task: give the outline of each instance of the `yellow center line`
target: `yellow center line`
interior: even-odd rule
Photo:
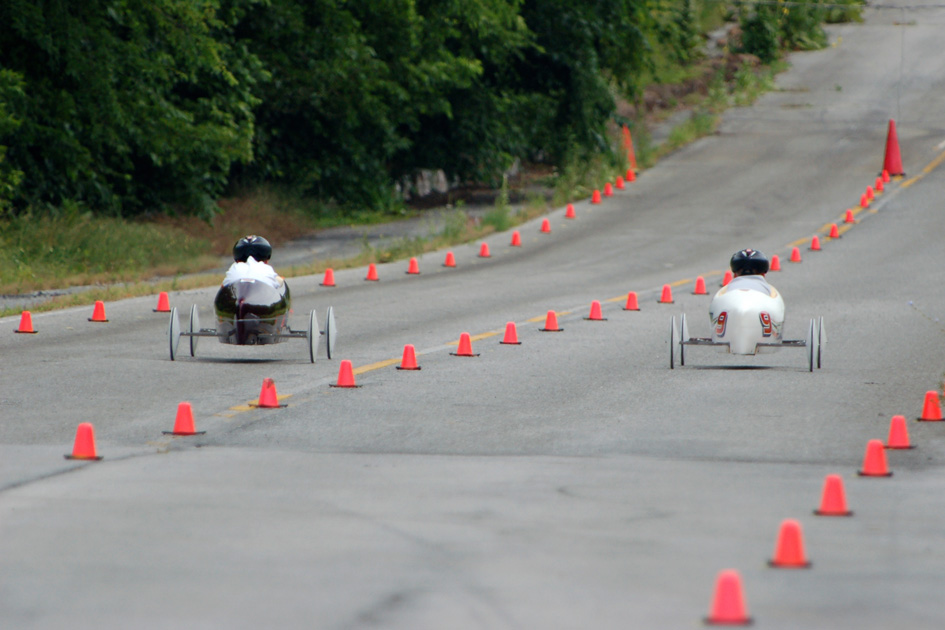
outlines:
[[[370,364],[353,369],[353,375],[359,375],[371,371],[384,368],[399,362],[401,360],[395,358],[381,361]]]
[[[920,174],[902,182],[900,186],[902,188],[907,188],[922,179],[926,175],[930,173],[945,161],[945,151],[943,151],[926,166],[922,170]]]

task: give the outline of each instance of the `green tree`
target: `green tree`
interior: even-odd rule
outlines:
[[[171,207],[212,212],[214,200],[224,188],[232,162],[249,160],[252,154],[254,83],[262,74],[257,60],[246,51],[228,46],[224,40],[230,25],[221,20],[217,0],[89,0],[74,3],[51,0],[6,0],[0,7],[0,65],[23,76],[25,97],[14,102],[12,112],[23,122],[9,143],[8,159],[25,174],[15,200],[20,209],[28,205],[55,207],[71,199],[110,214],[130,214]]]

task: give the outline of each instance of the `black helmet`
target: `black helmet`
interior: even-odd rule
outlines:
[[[769,262],[765,255],[757,250],[749,249],[744,249],[734,254],[731,259],[730,266],[734,276],[747,275],[765,275],[769,270]]]
[[[257,261],[264,262],[270,259],[272,252],[272,248],[269,242],[265,238],[254,235],[250,235],[240,239],[234,246],[233,251],[233,257],[236,262],[246,262],[251,255]]]

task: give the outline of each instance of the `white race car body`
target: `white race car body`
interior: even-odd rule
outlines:
[[[712,326],[712,341],[719,344],[726,344],[731,354],[753,355],[766,348],[771,349],[771,344],[780,344],[782,340],[782,331],[785,315],[785,308],[783,300],[778,291],[771,286],[769,294],[753,289],[730,289],[731,284],[718,290],[711,303],[709,316]]]

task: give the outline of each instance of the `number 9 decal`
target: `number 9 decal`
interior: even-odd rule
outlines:
[[[721,312],[715,322],[715,332],[718,337],[723,337],[725,333],[727,318],[727,312]]]
[[[771,319],[769,314],[765,312],[761,312],[759,315],[762,326],[762,335],[765,337],[771,337],[773,329]]]

